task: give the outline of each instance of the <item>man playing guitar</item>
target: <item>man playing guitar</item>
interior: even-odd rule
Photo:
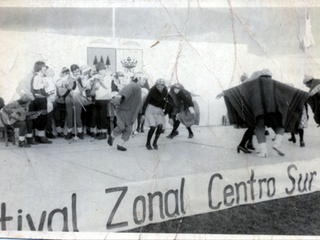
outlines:
[[[26,117],[28,116],[32,118],[36,118],[41,114],[41,110],[40,112],[28,112],[28,107],[30,103],[35,98],[30,94],[24,94],[20,99],[12,102],[4,106],[0,111],[1,119],[4,124],[4,125],[9,126],[13,128],[19,128],[19,147],[23,147],[27,148],[31,147],[30,145],[25,142],[26,126]]]

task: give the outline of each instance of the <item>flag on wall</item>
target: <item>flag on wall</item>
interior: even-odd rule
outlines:
[[[310,17],[308,11],[306,11],[305,18],[305,26],[303,38],[300,45],[300,49],[306,49],[315,44],[311,29],[311,22]]]

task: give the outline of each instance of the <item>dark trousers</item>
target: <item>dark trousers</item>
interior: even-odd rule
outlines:
[[[60,103],[56,102],[52,105],[54,106],[53,112],[53,116],[55,123],[56,127],[61,127],[63,129],[65,124],[66,114],[66,104],[64,103]]]
[[[39,131],[44,131],[46,127],[47,121],[47,114],[42,114],[37,118],[35,128]],[[37,108],[37,110],[47,110],[47,98],[35,98],[35,104]]]
[[[24,121],[18,121],[13,124],[8,126],[10,129],[10,127],[15,128],[19,128],[19,135],[20,137],[24,137],[26,133],[26,122]]]
[[[66,115],[66,111],[65,104],[60,104],[56,102],[54,102],[53,105],[53,110],[47,114],[47,120],[46,131],[51,132],[53,132],[53,121],[55,121],[55,126],[57,127],[61,127],[63,130]]]
[[[97,123],[98,111],[96,107],[96,103],[95,103],[92,108],[92,114],[90,124],[90,128],[94,128],[97,127]]]
[[[95,105],[92,104],[85,106],[85,110],[83,109],[82,111],[82,115],[81,115],[83,126],[86,126],[88,130],[89,127],[91,127],[91,122],[93,118],[93,109]]]
[[[97,129],[108,129],[107,111],[108,104],[108,100],[96,100],[96,104],[97,120]]]
[[[27,117],[26,123],[27,133],[29,134],[33,134],[33,130],[35,126],[37,119],[28,119]],[[37,107],[36,106],[35,101],[31,101],[30,105],[29,106],[29,112],[37,111]]]

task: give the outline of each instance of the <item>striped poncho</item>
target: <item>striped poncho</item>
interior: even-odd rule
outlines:
[[[229,120],[231,124],[235,124],[242,125],[244,122],[247,126],[256,127],[256,118],[260,115],[271,113],[277,113],[281,118],[282,127],[289,132],[294,131],[295,125],[300,119],[304,105],[308,98],[308,93],[279,82],[270,78],[260,77],[258,79],[244,83],[236,87],[224,91],[224,97],[228,112]]]

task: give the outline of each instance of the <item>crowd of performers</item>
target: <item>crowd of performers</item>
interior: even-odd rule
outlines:
[[[285,154],[281,148],[282,139],[285,132],[291,133],[291,138],[287,139],[295,144],[296,141],[295,134],[299,134],[301,147],[305,146],[303,129],[307,127],[308,115],[308,104],[314,113],[314,119],[317,124],[320,124],[320,80],[306,75],[302,82],[311,90],[307,92],[295,88],[290,84],[284,84],[278,81],[272,79],[272,73],[267,69],[254,72],[250,78],[245,73],[241,77],[241,85],[228,89],[217,95],[217,99],[224,97],[230,123],[247,128],[241,141],[237,148],[237,152],[251,153],[251,150],[256,150],[252,143],[252,138],[255,133],[258,144],[257,155],[260,157],[268,157],[266,141],[266,127],[272,128],[276,134],[273,140],[273,148],[279,155],[284,156]]]
[[[34,63],[33,75],[22,81],[17,89],[20,99],[5,105],[0,97],[1,121],[9,128],[19,128],[19,147],[29,147],[36,144],[50,144],[52,138],[64,138],[68,141],[74,138],[84,139],[84,133],[97,140],[106,140],[111,147],[116,137],[121,136],[121,140],[117,144],[117,150],[126,151],[125,145],[134,131],[144,132],[144,121],[149,128],[147,135],[146,146],[147,150],[158,149],[158,139],[164,131],[166,115],[168,115],[170,124],[174,127],[167,138],[171,139],[178,135],[177,129],[181,123],[187,127],[189,139],[194,137],[191,126],[199,124],[199,107],[191,93],[178,83],[167,87],[164,79],[157,79],[153,87],[149,88],[148,77],[143,73],[135,73],[131,78],[130,82],[126,84],[123,72],[110,73],[103,63],[98,63],[93,70],[87,65],[80,67],[74,63],[70,68],[63,67],[57,81],[53,81],[55,72],[42,61]],[[217,99],[224,97],[230,123],[247,128],[241,141],[237,148],[237,152],[251,153],[257,147],[258,157],[268,157],[266,141],[266,127],[271,127],[275,133],[273,148],[279,155],[284,156],[284,152],[281,148],[282,139],[285,132],[290,132],[292,137],[287,140],[296,143],[295,134],[299,133],[300,147],[305,146],[303,129],[307,127],[308,117],[308,104],[311,108],[316,123],[320,124],[320,80],[315,79],[311,76],[305,76],[303,82],[311,91],[304,91],[272,79],[272,73],[266,69],[254,72],[250,78],[245,73],[241,77],[242,84],[224,91],[218,95]],[[253,135],[257,138],[258,146],[253,146],[252,141]]]
[[[166,137],[171,139],[177,135],[180,122],[186,126],[189,133],[189,139],[194,136],[190,126],[199,124],[199,108],[191,93],[184,88],[182,84],[177,83],[167,88],[164,78],[156,80],[155,85],[150,89],[147,75],[140,72],[136,73],[131,77],[130,82],[126,84],[123,72],[110,73],[103,63],[98,63],[94,69],[86,65],[80,67],[76,64],[71,65],[70,69],[66,67],[62,68],[58,81],[54,81],[55,72],[42,61],[34,63],[33,75],[21,82],[17,89],[20,99],[1,106],[1,120],[7,128],[19,128],[19,147],[28,148],[32,145],[53,143],[48,139],[61,138],[68,140],[75,138],[84,140],[84,133],[97,140],[106,140],[111,147],[115,139],[120,135],[122,140],[118,141],[117,150],[126,151],[125,145],[134,131],[144,132],[144,122],[150,127],[147,137],[146,146],[147,150],[158,149],[158,141],[160,134],[164,132],[165,116],[169,115],[169,121],[173,126],[173,131]]]

